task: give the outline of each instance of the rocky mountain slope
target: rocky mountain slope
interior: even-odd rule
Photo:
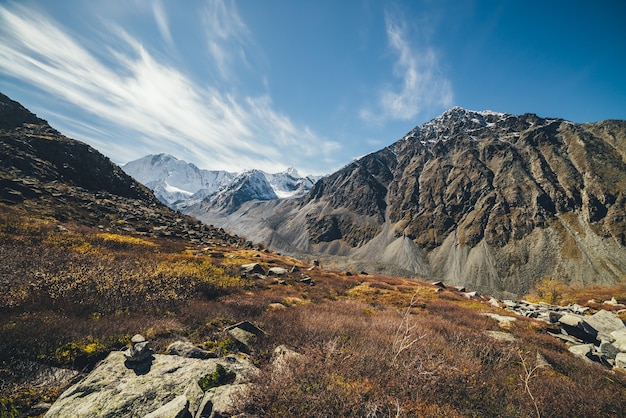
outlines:
[[[230,172],[219,170],[205,170],[167,154],[159,154],[146,156],[126,164],[121,168],[128,174],[152,190],[159,200],[175,209],[183,209],[190,205],[206,199],[215,201],[215,206],[221,210],[234,211],[244,202],[250,200],[270,200],[302,195],[309,191],[318,178],[313,176],[302,177],[293,167],[279,173],[268,173],[258,170],[249,170],[239,173]]]
[[[614,283],[626,277],[626,120],[580,124],[528,114],[518,116],[487,111],[475,112],[456,107],[416,128],[394,144],[357,160],[318,182],[306,197],[298,201],[265,204],[249,203],[233,214],[221,217],[202,204],[189,208],[189,212],[257,240],[281,249],[344,256],[338,263],[422,275],[491,292],[522,294],[528,290],[535,280],[548,275],[570,283]]]
[[[104,229],[133,233],[188,237],[198,242],[214,242],[245,243],[242,239],[199,223],[193,219],[172,210],[157,200],[149,189],[136,181],[106,157],[86,144],[66,137],[7,96],[0,94],[0,202],[25,207],[30,213],[53,217],[60,222],[70,222],[90,226],[100,226]]]

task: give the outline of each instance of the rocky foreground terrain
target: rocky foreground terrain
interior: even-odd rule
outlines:
[[[538,279],[549,276],[571,284],[614,284],[626,277],[626,120],[581,124],[528,114],[518,116],[493,112],[476,112],[454,107],[437,118],[418,127],[390,146],[352,162],[337,172],[320,180],[305,198],[280,202],[249,202],[232,214],[216,211],[209,201],[187,208],[188,213],[282,251],[318,254],[337,266],[430,277],[504,296],[514,296],[526,293]]]

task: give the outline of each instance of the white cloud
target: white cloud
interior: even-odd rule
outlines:
[[[406,23],[397,17],[386,14],[386,31],[390,48],[397,57],[393,70],[393,75],[399,82],[385,87],[380,94],[378,106],[376,110],[365,108],[361,110],[360,117],[365,120],[381,123],[390,120],[410,120],[423,111],[433,106],[450,106],[453,100],[453,95],[451,83],[439,70],[439,59],[435,50],[427,45],[412,43],[407,33]]]
[[[141,42],[119,26],[108,24],[106,44],[116,46],[115,51],[102,47],[97,51],[91,49],[54,22],[19,5],[10,8],[0,5],[0,72],[20,80],[65,101],[97,118],[97,128],[85,128],[84,122],[76,123],[67,120],[68,132],[84,132],[91,143],[115,161],[121,163],[145,155],[147,150],[152,153],[167,152],[206,168],[237,170],[253,167],[273,172],[294,165],[304,172],[317,173],[315,159],[332,160],[332,151],[338,144],[320,138],[306,126],[297,126],[285,115],[275,109],[268,95],[239,97],[224,87],[219,88],[194,80],[181,68],[157,60]],[[214,24],[216,49],[213,54],[221,71],[227,71],[230,60],[225,44],[236,44],[247,30],[233,7],[228,8],[220,1],[210,1],[210,6],[217,12],[204,14]],[[167,41],[171,39],[165,11],[156,5],[153,12],[162,35]],[[99,136],[104,126],[108,135]],[[90,40],[91,45],[99,44]]]
[[[232,0],[209,0],[204,9],[202,15],[206,31],[205,33],[208,51],[219,71],[221,77],[228,80],[231,76],[231,67],[235,59],[244,57],[243,48],[252,44],[252,42],[249,29],[241,19],[237,10],[235,4]]]
[[[160,33],[162,37],[168,45],[173,46],[173,39],[170,30],[168,22],[168,18],[161,1],[154,1],[152,4],[152,8],[155,20],[157,24]]]

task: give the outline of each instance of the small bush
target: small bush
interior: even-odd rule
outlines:
[[[18,417],[19,413],[15,406],[14,406],[13,402],[8,399],[2,398],[0,398],[0,418],[11,418]]]
[[[210,374],[208,374],[199,379],[198,383],[201,389],[205,392],[214,387],[232,383],[236,379],[236,374],[233,372],[228,370],[218,363],[214,371]]]

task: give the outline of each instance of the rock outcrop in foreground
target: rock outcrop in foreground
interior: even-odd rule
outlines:
[[[175,355],[164,355],[154,354],[150,360],[129,364],[124,352],[116,351],[109,354],[85,379],[71,387],[59,397],[46,414],[46,418],[85,417],[167,417],[202,417],[217,416],[232,407],[232,398],[235,393],[245,390],[248,376],[257,370],[252,364],[238,356],[230,356],[218,359],[206,359],[188,358]],[[231,384],[214,387],[205,392],[201,388],[198,383],[201,378],[214,372],[218,365],[237,375]]]

